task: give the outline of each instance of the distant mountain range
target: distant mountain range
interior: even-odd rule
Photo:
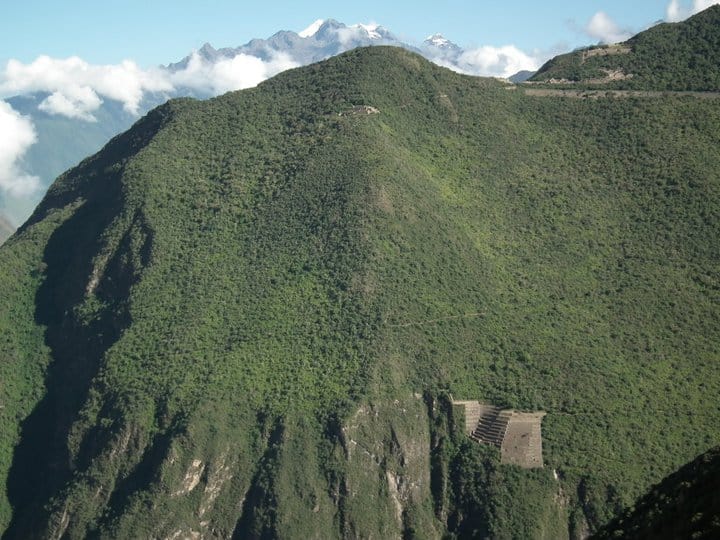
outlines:
[[[231,59],[241,54],[253,56],[269,62],[279,54],[287,55],[297,64],[302,65],[317,62],[348,50],[362,46],[385,45],[400,46],[419,53],[421,50],[401,41],[387,29],[378,25],[356,25],[348,26],[333,19],[317,21],[305,30],[298,33],[284,30],[277,33],[266,39],[254,39],[239,47],[215,49],[208,42],[195,53],[208,62],[214,63],[226,59]],[[170,71],[179,71],[187,68],[193,55],[189,55],[179,62],[166,66]]]
[[[239,47],[216,49],[208,43],[179,61],[160,68],[167,76],[175,76],[179,81],[171,92],[145,93],[138,111],[140,116],[170,98],[187,96],[203,99],[219,93],[209,86],[206,88],[184,84],[182,75],[199,66],[216,66],[244,55],[268,63],[282,57],[285,65],[293,67],[310,64],[358,47],[378,45],[398,46],[420,54],[441,65],[463,72],[473,69],[462,63],[463,49],[440,34],[429,36],[419,47],[405,42],[383,26],[358,24],[347,25],[332,19],[316,21],[302,32],[280,31],[266,39],[254,39]],[[42,190],[32,196],[14,197],[0,191],[0,215],[10,222],[20,224],[27,218],[51,182],[61,173],[98,150],[114,136],[130,127],[138,118],[117,101],[105,98],[99,109],[93,112],[95,121],[49,113],[39,107],[50,94],[39,92],[11,97],[6,100],[17,112],[31,119],[37,133],[37,142],[28,150],[23,163],[24,172],[40,178]]]

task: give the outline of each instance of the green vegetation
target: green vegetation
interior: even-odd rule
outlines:
[[[15,197],[5,192],[0,192],[0,215],[4,214],[13,222],[21,222],[27,218],[38,203],[43,191],[57,176],[89,155],[96,153],[104,143],[115,135],[128,129],[137,117],[124,109],[122,103],[111,100],[104,101],[103,106],[93,112],[94,121],[80,121],[61,115],[53,115],[39,111],[38,106],[49,94],[39,93],[12,97],[7,100],[14,110],[23,115],[31,117],[38,136],[37,142],[29,147],[23,159],[23,168],[29,175],[38,177],[42,185],[42,189],[32,196]],[[152,95],[141,104],[141,109],[146,111],[164,101],[161,97]]]
[[[631,51],[625,54],[601,54],[610,51],[616,46],[598,46],[580,50],[554,58],[544,65],[529,81],[541,82],[553,79],[573,81],[582,87],[589,80],[604,79],[609,71],[619,71],[633,78],[604,83],[602,88],[640,90],[696,91],[720,91],[720,6],[713,6],[681,23],[662,23],[638,34],[623,44]]]
[[[720,429],[720,376],[717,369],[720,205],[720,102],[686,98],[569,100],[526,96],[497,82],[458,75],[400,49],[373,47],[279,75],[257,87],[204,102],[176,99],[155,110],[101,151],[58,179],[28,223],[0,250],[0,494],[0,525],[9,537],[168,537],[195,533],[260,537],[461,537],[476,531],[499,538],[556,537],[598,528],[671,471],[718,442]],[[544,410],[545,470],[530,471],[498,466],[496,452],[467,442],[447,402],[447,394],[520,409]],[[378,107],[379,115],[339,115],[357,104]]]
[[[0,245],[14,232],[15,228],[4,216],[0,215]]]
[[[669,539],[686,538],[711,540],[720,537],[720,447],[716,447],[697,458],[666,478],[640,499],[636,504],[597,533],[593,538],[602,539],[618,538],[645,539]]]

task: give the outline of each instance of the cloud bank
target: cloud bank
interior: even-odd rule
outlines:
[[[141,103],[146,93],[170,94],[184,89],[202,96],[213,96],[230,91],[251,87],[284,70],[299,66],[288,55],[277,54],[268,61],[249,55],[242,54],[212,63],[193,52],[185,69],[174,71],[158,68],[144,70],[129,60],[116,65],[92,65],[77,57],[58,59],[43,55],[28,65],[11,59],[0,73],[0,191],[12,196],[21,197],[31,195],[41,187],[40,179],[22,170],[22,160],[29,147],[37,141],[37,134],[31,119],[21,115],[1,98],[37,92],[50,94],[37,106],[44,113],[92,122],[96,121],[94,114],[102,105],[105,99],[119,101],[130,114],[137,115],[141,112]]]
[[[0,75],[0,98],[35,92],[48,92],[52,94],[40,104],[40,109],[50,114],[59,114],[73,118],[93,120],[92,112],[99,108],[105,98],[121,102],[126,110],[133,114],[138,114],[141,101],[145,92],[166,92],[172,90],[172,86],[159,69],[143,70],[130,60],[116,65],[92,65],[77,57],[57,59],[46,56],[41,56],[28,65],[15,60],[10,60]]]
[[[498,47],[486,46],[465,50],[456,58],[451,61],[436,59],[436,63],[462,73],[473,75],[507,78],[523,70],[534,71],[538,69],[542,62],[537,57],[529,55],[513,45],[507,45]]]
[[[38,190],[41,184],[38,177],[27,175],[21,168],[21,161],[28,148],[37,141],[34,127],[30,119],[19,114],[6,102],[0,100],[0,189],[12,196],[20,197],[29,195]]]
[[[666,20],[669,22],[679,22],[708,8],[713,5],[720,4],[720,0],[693,0],[691,5],[685,2],[681,2],[680,0],[671,0],[666,9]]]
[[[185,69],[172,73],[167,72],[163,74],[171,89],[186,88],[202,94],[217,95],[230,91],[247,88],[255,86],[264,80],[285,70],[300,66],[288,54],[280,53],[276,54],[267,62],[257,57],[245,54],[239,54],[231,58],[224,59],[211,63],[195,52],[191,56]]]
[[[244,54],[212,63],[193,52],[185,69],[173,72],[162,68],[142,69],[132,61],[125,61],[116,65],[92,65],[77,57],[57,59],[43,55],[28,65],[11,59],[0,74],[0,98],[36,92],[46,92],[51,94],[39,104],[39,109],[49,114],[95,122],[93,113],[99,109],[105,99],[119,101],[130,114],[139,114],[143,97],[148,93],[160,93],[169,94],[181,88],[188,89],[202,95],[216,95],[229,91],[251,87],[283,70],[299,66],[288,55],[278,54],[268,61]]]

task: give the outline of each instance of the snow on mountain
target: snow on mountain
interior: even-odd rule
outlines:
[[[319,19],[297,34],[303,38],[307,38],[311,37],[316,34],[322,25],[326,21],[323,19]]]
[[[440,33],[436,33],[426,38],[423,43],[426,46],[436,47],[442,49],[461,49],[456,44],[446,38]]]
[[[378,32],[378,28],[382,28],[376,24],[367,24],[369,25],[361,24],[351,25],[352,28],[360,28],[364,30],[367,34],[370,39],[382,39],[383,36]]]

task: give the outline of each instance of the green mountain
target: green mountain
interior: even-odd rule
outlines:
[[[0,214],[0,245],[15,231],[15,227],[5,218]]]
[[[138,117],[124,109],[122,104],[114,100],[106,99],[98,110],[93,113],[95,121],[74,119],[59,115],[52,115],[39,109],[39,105],[47,98],[49,94],[40,92],[10,98],[6,100],[17,112],[31,119],[37,134],[37,142],[29,147],[23,159],[23,169],[27,174],[38,177],[42,185],[40,192],[31,195],[15,196],[0,191],[0,216],[3,215],[13,223],[19,223],[26,220],[40,200],[44,191],[54,178],[89,155],[96,152],[114,136],[128,129]],[[142,111],[147,111],[167,100],[157,95],[147,95],[140,105]]]
[[[697,458],[666,478],[638,501],[634,507],[623,514],[601,530],[594,538],[666,539],[671,540],[681,538],[705,539],[710,540],[720,537],[720,447],[716,447]]]
[[[598,529],[656,482],[720,440],[718,345],[720,194],[720,101],[671,96],[654,99],[562,99],[526,95],[494,80],[461,76],[401,49],[374,46],[282,74],[256,87],[207,101],[173,100],[151,112],[100,152],[58,178],[31,218],[0,250],[0,526],[7,538],[228,538],[441,537],[546,538],[578,537]],[[543,410],[544,469],[527,470],[500,464],[498,451],[468,439],[450,396],[522,410]]]
[[[662,23],[636,35],[625,43],[614,45],[594,46],[556,57],[548,62],[531,78],[530,82],[545,82],[552,81],[556,84],[637,90],[688,91],[720,91],[720,6],[715,5],[681,23]]]

